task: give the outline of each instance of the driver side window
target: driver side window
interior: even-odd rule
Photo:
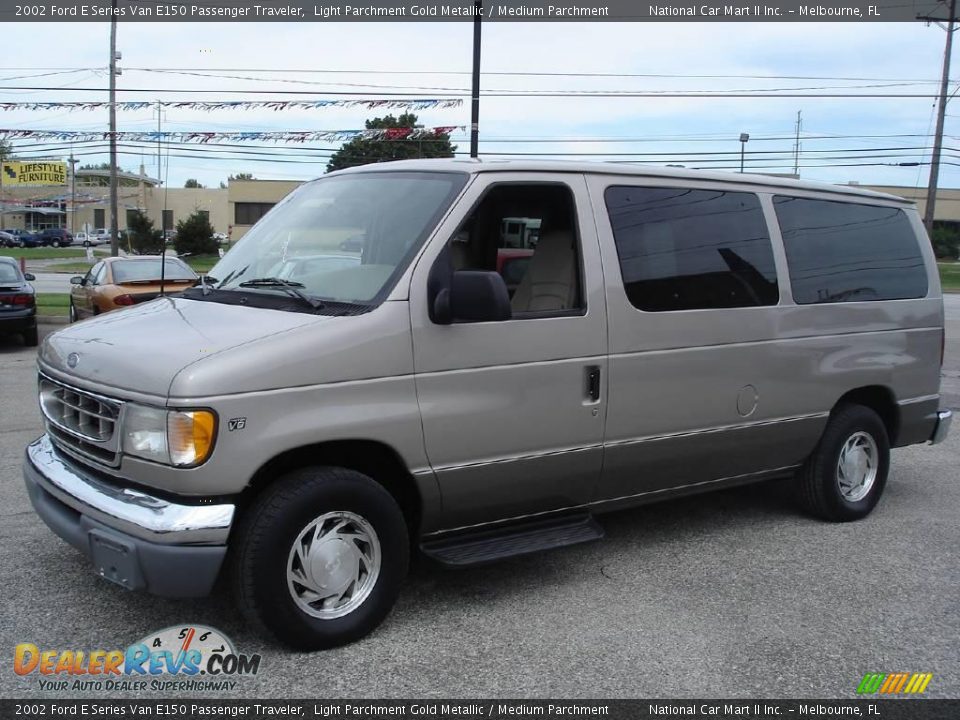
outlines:
[[[583,314],[585,307],[582,288],[582,265],[574,199],[569,187],[560,183],[504,183],[491,186],[448,244],[446,252],[438,262],[449,262],[452,272],[465,271],[496,272],[503,281],[510,299],[511,319],[521,319]]]

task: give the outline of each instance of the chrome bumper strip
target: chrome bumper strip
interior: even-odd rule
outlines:
[[[937,414],[937,424],[930,440],[931,444],[939,444],[945,440],[949,433],[953,414],[951,410],[940,410]]]
[[[159,544],[226,545],[235,510],[234,504],[181,505],[129,488],[117,488],[85,473],[81,469],[67,463],[58,456],[48,436],[43,435],[27,447],[25,470],[28,478],[75,511],[132,536]]]

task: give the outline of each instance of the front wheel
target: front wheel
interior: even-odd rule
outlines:
[[[77,314],[75,306],[72,297],[69,304],[69,323],[73,323],[77,322]]]
[[[52,247],[57,248],[61,247],[60,246],[60,242],[59,240],[56,240],[52,241]]]
[[[410,561],[407,530],[401,510],[391,495],[371,478],[346,468],[316,467],[296,471],[278,480],[256,500],[240,523],[233,550],[232,571],[234,590],[242,611],[253,624],[261,626],[292,647],[305,650],[324,649],[352,642],[366,636],[382,622],[395,602]]]
[[[863,405],[841,405],[832,415],[818,445],[798,474],[797,481],[801,501],[808,511],[822,519],[838,522],[857,520],[867,516],[877,504],[885,486],[889,468],[889,441],[885,425],[876,412]]]

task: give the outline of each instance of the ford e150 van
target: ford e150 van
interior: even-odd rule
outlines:
[[[111,582],[165,596],[202,596],[226,573],[245,615],[293,647],[323,648],[359,639],[381,623],[397,596],[413,550],[449,566],[464,566],[601,537],[601,512],[774,477],[790,477],[808,511],[831,522],[858,520],[875,508],[887,480],[890,448],[944,440],[952,415],[938,406],[945,318],[934,256],[914,205],[899,198],[855,189],[769,178],[622,165],[434,160],[379,164],[333,173],[299,188],[262,219],[194,289],[70,326],[47,337],[39,354],[39,398],[47,432],[25,450],[24,479],[37,514]],[[508,218],[523,218],[540,228],[523,271],[510,288],[499,272]]]

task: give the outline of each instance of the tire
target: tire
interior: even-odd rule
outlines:
[[[867,516],[877,504],[885,486],[889,469],[889,438],[884,423],[874,411],[863,405],[842,405],[835,409],[817,446],[797,475],[797,482],[800,500],[807,511],[822,519],[835,522],[857,521]],[[841,463],[841,453],[848,448],[848,463]],[[858,484],[859,479],[866,480],[872,476],[871,480]]]
[[[75,306],[72,297],[69,304],[68,318],[68,322],[72,324],[73,323],[77,322],[77,315]]]
[[[24,240],[20,240],[17,242],[17,246],[20,248],[25,248],[26,246],[26,244]]]
[[[256,627],[266,630],[287,645],[300,650],[319,650],[353,642],[369,634],[385,619],[395,602],[409,565],[408,531],[401,511],[393,497],[381,486],[361,473],[337,467],[312,467],[290,473],[265,490],[248,509],[239,524],[231,553],[231,581],[243,615]],[[320,594],[311,592],[307,584],[321,592],[335,589],[336,599],[327,607]],[[301,538],[314,538],[319,531],[324,542],[301,542]],[[339,527],[349,535],[339,535],[334,529]]]
[[[38,344],[38,331],[37,327],[34,327],[23,332],[23,337],[25,346],[30,347],[36,347]]]
[[[91,246],[91,245],[90,241],[84,241],[83,243],[83,247],[87,248]]]
[[[52,241],[51,246],[55,248],[59,248],[60,246],[60,241],[55,239],[55,240]]]

